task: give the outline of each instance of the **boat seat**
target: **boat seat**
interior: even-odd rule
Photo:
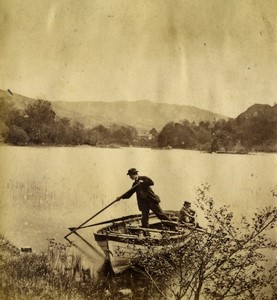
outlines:
[[[173,225],[175,226],[179,224],[178,223],[177,221],[167,220],[162,220],[160,221],[164,224]]]
[[[178,233],[176,231],[164,230],[150,228],[146,228],[133,226],[126,226],[126,229],[130,231],[131,232],[135,232],[133,233],[138,232],[136,233],[143,232],[147,232],[160,233],[165,232],[174,234]]]

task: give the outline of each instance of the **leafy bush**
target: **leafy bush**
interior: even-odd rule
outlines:
[[[143,251],[139,249],[136,254],[136,264],[132,267],[144,274],[155,286],[161,297],[166,299],[169,292],[176,300],[180,300],[185,296],[190,299],[199,300],[202,294],[207,299],[223,299],[227,298],[244,300],[249,299],[272,299],[277,292],[277,265],[269,265],[267,261],[271,257],[267,254],[277,250],[277,242],[271,238],[270,232],[277,226],[277,207],[266,207],[256,212],[250,222],[242,216],[238,226],[234,219],[234,213],[226,206],[217,208],[214,200],[209,194],[209,185],[204,185],[197,189],[197,206],[204,212],[207,223],[207,231],[192,230],[187,237],[189,242],[178,247],[168,239],[164,244],[163,253],[153,253],[154,249],[151,245],[151,241],[145,244]],[[276,191],[272,191],[273,196],[276,197]]]
[[[27,145],[30,139],[27,133],[21,128],[14,125],[8,130],[10,131],[7,131],[5,141],[8,143],[16,145]]]

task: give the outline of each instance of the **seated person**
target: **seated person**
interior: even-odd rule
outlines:
[[[181,209],[179,215],[179,219],[178,221],[180,225],[183,224],[190,224],[196,226],[196,212],[192,209],[191,208],[191,203],[187,201],[185,201],[182,208]]]

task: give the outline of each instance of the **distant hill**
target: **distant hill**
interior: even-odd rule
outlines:
[[[155,147],[166,147],[228,153],[244,153],[256,151],[277,152],[277,105],[254,104],[236,118],[227,118],[211,112],[188,106],[154,103],[150,101],[90,102],[56,102],[38,101],[7,91],[0,91],[0,139],[9,144],[22,145],[31,145],[35,144],[44,145],[80,145],[85,144],[95,146],[125,145]],[[25,114],[10,113],[13,106],[22,109],[28,103],[33,104]],[[148,135],[150,130],[154,133],[152,136]],[[60,118],[55,118],[54,111]],[[73,121],[80,121],[80,125]],[[185,119],[189,122],[181,122]],[[11,118],[7,119],[10,114]],[[64,119],[66,116],[69,120]]]
[[[88,127],[93,127],[100,124],[107,126],[112,124],[127,125],[135,126],[139,130],[150,130],[151,128],[155,128],[160,131],[164,125],[171,121],[176,122],[186,119],[191,122],[195,121],[197,123],[202,120],[205,121],[211,121],[221,119],[228,119],[228,117],[195,107],[184,105],[161,103],[155,103],[148,100],[140,100],[137,101],[95,102],[97,101],[84,102],[72,102],[52,101],[51,103],[54,110],[59,117],[66,117],[78,121]],[[6,91],[0,90],[0,99],[3,98],[8,101],[14,103],[15,107],[22,108],[26,103],[36,100],[13,93],[13,95]]]
[[[239,120],[248,119],[259,117],[264,117],[268,120],[273,121],[277,121],[277,106],[276,104],[272,106],[265,104],[255,104],[251,106],[247,109],[247,110],[239,115],[236,119],[241,119]]]
[[[17,108],[21,109],[27,104],[34,101],[36,99],[32,99],[18,94],[11,93],[7,91],[1,90],[0,88],[0,100],[2,100],[2,99],[10,103],[13,103]]]
[[[241,114],[235,119],[235,124],[234,133],[236,134],[236,138],[239,139],[246,149],[251,151],[255,150],[256,151],[277,152],[277,104],[274,104],[273,106],[261,104],[254,104]]]

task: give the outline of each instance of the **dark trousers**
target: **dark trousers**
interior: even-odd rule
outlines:
[[[149,211],[152,210],[155,215],[161,220],[170,220],[168,216],[164,213],[160,206],[156,201],[150,200],[145,200],[141,206],[142,217],[141,224],[142,222],[142,227],[147,228],[149,227]]]

